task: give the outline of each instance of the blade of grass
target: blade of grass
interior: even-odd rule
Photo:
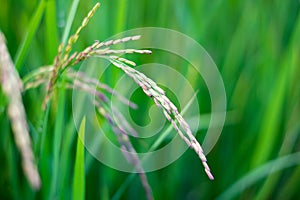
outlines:
[[[43,117],[43,123],[41,136],[39,150],[39,158],[43,157],[42,156],[43,150],[44,152],[44,147],[45,139],[47,132],[47,127],[49,115],[50,109],[50,104],[48,104],[44,113],[45,113]]]
[[[124,30],[125,24],[124,22],[126,21],[127,13],[126,11],[127,7],[127,0],[119,0],[117,4],[118,8],[117,14],[117,18],[115,26],[115,29],[116,33],[120,32]]]
[[[64,129],[64,118],[65,98],[65,90],[64,83],[62,83],[62,87],[60,89],[59,87],[58,98],[58,106],[56,116],[54,132],[53,147],[53,158],[52,167],[53,171],[52,172],[51,188],[51,192],[50,196],[52,200],[53,199],[57,197],[58,187],[59,183],[58,178],[59,180],[59,155],[61,147],[62,134]]]
[[[63,34],[62,41],[62,43],[66,44],[67,41],[70,34],[71,26],[73,23],[74,19],[78,6],[80,0],[74,0],[73,2],[70,10],[69,13],[66,24]]]
[[[8,138],[9,140],[7,146],[8,163],[10,182],[12,183],[10,183],[12,187],[12,195],[14,199],[18,199],[19,197],[18,191],[20,191],[20,189],[18,177],[18,172],[16,163],[18,163],[16,158],[16,154],[13,142],[14,141],[11,135],[9,135]]]
[[[36,11],[35,12],[32,18],[28,27],[28,30],[16,54],[14,61],[17,70],[20,70],[25,58],[27,54],[32,40],[37,30],[43,15],[45,8],[45,4],[46,4],[44,0],[41,0]]]
[[[75,133],[76,128],[75,127],[73,118],[70,118],[66,126],[66,130],[64,135],[64,139],[62,145],[60,160],[60,170],[61,174],[60,178],[60,183],[59,189],[60,199],[68,199],[71,197],[71,193],[69,189],[68,183],[71,177],[71,172],[70,174],[72,163],[71,165],[71,160],[72,160],[69,154],[72,150],[72,146],[74,142],[76,134]]]
[[[47,1],[46,10],[46,16],[45,14],[46,20],[46,27],[45,36],[47,56],[47,63],[52,63],[54,58],[55,57],[57,53],[58,41],[58,37],[56,15],[56,1],[54,0],[49,0]]]
[[[253,33],[252,28],[253,30],[255,24],[250,20],[253,20],[258,14],[257,8],[253,2],[249,1],[245,1],[245,5],[244,10],[241,17],[239,18],[239,22],[235,31],[232,37],[232,42],[231,40],[229,48],[227,51],[225,59],[223,66],[222,73],[224,80],[233,78],[231,77],[236,77],[239,69],[237,66],[241,63],[244,57],[243,55],[245,50],[247,49],[243,48],[240,47],[244,46],[247,46],[248,40],[241,40],[241,36],[248,38],[253,36]],[[249,18],[249,16],[250,15],[253,17]]]
[[[277,159],[269,162],[257,168],[250,172],[240,179],[233,184],[215,199],[221,200],[228,199],[232,199],[237,195],[244,191],[247,188],[255,183],[259,180],[271,174],[280,170],[283,170],[289,167],[300,164],[300,152],[296,152],[296,153],[291,154]]]
[[[291,81],[293,76],[297,71],[297,67],[295,66],[299,66],[299,57],[300,49],[297,44],[299,44],[300,38],[299,36],[300,32],[300,14],[297,22],[297,26],[295,26],[295,31],[293,31],[293,36],[290,42],[289,50],[286,51],[285,60],[282,67],[283,68],[285,67],[287,72],[286,73],[285,81],[287,85],[290,79]],[[256,199],[264,199],[268,197],[272,192],[277,183],[280,176],[280,174],[275,174],[277,175],[271,176],[269,177],[258,194]],[[280,154],[284,154],[288,153],[293,149],[288,149],[289,152],[285,152],[281,150]],[[273,135],[273,132],[269,134]],[[284,90],[286,90],[285,87]],[[280,83],[283,84],[285,83]],[[290,121],[292,120],[291,118]]]
[[[51,183],[51,173],[49,167],[48,159],[50,155],[48,150],[46,147],[47,144],[46,139],[48,123],[50,108],[50,104],[48,104],[44,113],[43,118],[41,135],[39,140],[38,159],[38,164],[41,175],[43,185],[42,186],[42,190],[43,198],[45,199],[49,198],[49,195]]]
[[[32,137],[32,144],[34,155],[38,155],[38,147],[39,143],[38,142],[40,138],[39,137],[39,133],[32,123],[32,121],[31,123],[28,119],[29,132],[31,133]]]
[[[85,177],[84,156],[84,145],[85,125],[86,119],[85,116],[82,120],[79,130],[77,142],[77,146],[76,155],[74,172],[73,185],[73,199],[77,200],[81,200],[85,199]]]
[[[268,103],[262,124],[265,124],[261,128],[258,140],[258,144],[254,153],[253,162],[253,166],[257,166],[262,163],[267,159],[271,152],[274,145],[274,141],[277,137],[279,121],[281,120],[281,115],[282,109],[284,105],[284,102],[286,95],[288,83],[290,78],[289,75],[293,74],[296,70],[297,65],[295,61],[298,56],[297,52],[292,51],[296,48],[299,38],[300,22],[300,15],[298,19],[297,25],[295,29],[293,37],[290,41],[290,45],[287,50],[282,61],[280,69],[282,73],[279,73],[275,83],[272,89],[270,101]]]
[[[300,166],[298,166],[293,172],[290,177],[285,183],[285,184],[278,195],[277,199],[293,199],[293,194],[295,198],[295,194],[299,191],[300,170]]]

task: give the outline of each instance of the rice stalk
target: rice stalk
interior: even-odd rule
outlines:
[[[25,175],[30,185],[33,189],[37,190],[41,187],[41,182],[37,167],[34,161],[34,155],[31,146],[31,142],[27,124],[25,110],[22,101],[21,93],[23,86],[22,82],[16,70],[8,52],[5,42],[5,38],[0,30],[0,73],[1,75],[0,80],[2,88],[4,93],[8,99],[8,115],[10,119],[13,133],[17,148],[18,148],[22,158],[22,167]]]

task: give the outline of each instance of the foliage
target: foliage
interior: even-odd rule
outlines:
[[[94,39],[104,41],[109,37],[124,30],[137,27],[156,26],[174,29],[189,35],[205,47],[213,58],[219,68],[225,84],[228,101],[228,111],[227,120],[220,139],[208,157],[215,180],[211,181],[201,172],[199,163],[192,151],[188,151],[174,163],[164,169],[146,174],[155,199],[209,199],[217,197],[231,199],[237,197],[251,199],[280,198],[291,199],[299,196],[300,169],[298,165],[299,137],[300,129],[299,122],[300,114],[299,110],[300,85],[298,81],[300,47],[300,29],[299,0],[287,1],[190,1],[168,0],[162,1],[102,0],[100,9],[81,33],[77,43],[71,49],[84,49],[72,58],[70,64],[85,58],[89,46],[96,45]],[[60,90],[51,94],[51,102],[42,111],[42,105],[46,92],[46,87],[37,87],[49,79],[49,72],[53,72],[53,67],[39,67],[46,65],[51,65],[57,53],[57,44],[64,43],[67,47],[71,33],[75,32],[85,15],[96,1],[59,1],[49,0],[33,1],[3,0],[0,9],[0,29],[4,33],[9,52],[25,85],[25,89],[36,88],[22,93],[32,145],[42,182],[41,190],[33,192],[24,176],[20,163],[22,159],[14,142],[6,105],[9,100],[5,98],[3,86],[0,95],[1,154],[0,177],[1,199],[23,198],[30,199],[35,197],[47,199],[56,197],[62,199],[72,198],[73,193],[69,183],[78,172],[74,171],[75,161],[78,157],[76,151],[76,133],[74,123],[71,119],[70,94],[68,90]],[[88,200],[92,198],[111,199],[126,198],[130,199],[144,198],[143,184],[136,180],[134,175],[116,171],[98,162],[85,151],[85,196]],[[187,71],[186,76],[194,87],[200,85],[201,90],[198,95],[203,124],[196,135],[200,142],[209,122],[210,100],[203,80],[195,80]],[[58,88],[75,86],[80,89],[92,80],[84,75],[76,84],[73,80],[75,71],[66,69],[64,78],[59,81]],[[132,111],[133,115],[141,116],[140,111],[149,109],[150,102],[143,94],[136,94],[136,98],[129,100],[143,103],[138,105],[138,111]],[[111,68],[102,82],[113,85],[116,78],[123,72]],[[189,64],[175,58],[170,61],[177,71],[188,68]],[[146,63],[152,59],[142,55],[130,55],[130,60],[134,60],[138,63]],[[160,63],[169,63],[163,52],[153,52]],[[102,123],[109,134],[114,134],[107,121]],[[103,85],[106,95],[113,95],[110,87]],[[147,113],[143,113],[142,122],[148,123]],[[102,114],[112,112],[103,105]],[[39,73],[42,78],[36,78],[32,71]],[[101,88],[98,95],[104,99]],[[127,61],[115,59],[115,63]]]

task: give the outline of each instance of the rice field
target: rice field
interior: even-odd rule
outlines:
[[[296,0],[286,1],[222,1],[166,0],[162,1],[104,0],[100,1],[60,0],[0,0],[0,128],[0,199],[232,199],[299,199],[300,171],[300,123],[300,86],[299,82],[300,66],[300,2]]]

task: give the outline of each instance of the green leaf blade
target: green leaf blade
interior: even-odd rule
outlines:
[[[77,200],[81,200],[85,199],[85,176],[84,157],[84,142],[85,126],[86,118],[84,117],[82,121],[80,126],[79,133],[77,141],[77,146],[75,164],[74,174],[73,185],[73,199]]]

